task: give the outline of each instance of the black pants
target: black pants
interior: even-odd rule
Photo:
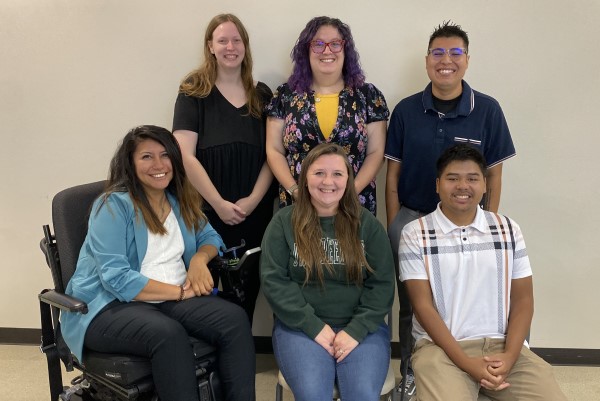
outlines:
[[[151,358],[154,383],[161,401],[198,401],[193,353],[188,336],[196,337],[213,345],[218,351],[218,368],[223,393],[227,401],[255,401],[255,356],[253,340],[250,326],[243,309],[232,303],[215,296],[204,296],[192,298],[181,302],[171,301],[153,304],[142,302],[113,302],[93,319],[86,333],[84,343],[87,348],[100,352],[132,354]]]
[[[401,373],[406,369],[411,374],[413,373],[410,359],[414,345],[414,340],[412,336],[412,309],[407,291],[404,283],[400,281],[399,270],[399,247],[402,230],[406,224],[424,215],[425,214],[402,206],[388,228],[388,235],[393,252],[394,264],[396,271],[396,278],[400,308],[399,311],[399,336],[401,363]]]

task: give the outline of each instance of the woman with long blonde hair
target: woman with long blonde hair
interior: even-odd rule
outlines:
[[[204,211],[212,225],[221,235],[227,247],[238,246],[244,239],[247,246],[240,251],[259,246],[265,229],[272,216],[276,188],[272,184],[272,174],[266,162],[265,139],[266,118],[262,110],[273,94],[263,82],[254,82],[252,74],[252,61],[248,33],[239,19],[231,14],[219,14],[208,23],[204,39],[204,60],[201,66],[187,75],[180,86],[174,112],[173,131],[182,148],[185,168],[191,182],[205,200]],[[259,289],[258,263],[248,268],[249,273],[244,282],[245,300],[243,306],[251,322]]]

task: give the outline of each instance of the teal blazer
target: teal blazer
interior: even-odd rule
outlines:
[[[146,285],[149,279],[140,273],[141,264],[146,253],[148,241],[148,231],[141,212],[136,215],[133,203],[127,192],[117,192],[111,194],[101,208],[101,197],[94,202],[89,220],[88,231],[80,252],[75,273],[68,284],[65,292],[87,303],[89,312],[85,314],[66,312],[61,313],[61,332],[68,346],[78,359],[82,362],[83,344],[86,331],[90,323],[100,310],[112,301],[131,302]],[[171,194],[166,194],[179,223],[184,243],[183,259],[187,270],[193,256],[202,245],[212,245],[220,250],[224,245],[221,238],[208,222],[198,231],[188,229],[182,219],[178,202]]]

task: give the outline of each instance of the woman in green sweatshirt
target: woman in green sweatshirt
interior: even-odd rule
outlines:
[[[297,202],[279,211],[269,225],[262,242],[261,277],[263,291],[274,312],[273,347],[278,364],[297,401],[330,399],[336,381],[343,401],[363,401],[378,400],[388,370],[390,354],[389,331],[384,319],[392,304],[394,293],[394,270],[391,249],[384,228],[374,216],[360,205],[354,186],[354,175],[344,148],[334,144],[320,144],[311,151],[302,163]]]

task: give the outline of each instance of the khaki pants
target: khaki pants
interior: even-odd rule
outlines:
[[[502,401],[517,400],[538,401],[567,401],[554,377],[551,366],[524,346],[506,381],[511,384],[508,388],[498,391],[484,389],[469,375],[454,364],[440,347],[425,339],[421,339],[417,342],[412,358],[418,401],[460,401],[477,400],[479,391],[493,400]],[[504,352],[504,339],[487,339],[459,341],[459,343],[466,354],[471,357],[480,357]]]

